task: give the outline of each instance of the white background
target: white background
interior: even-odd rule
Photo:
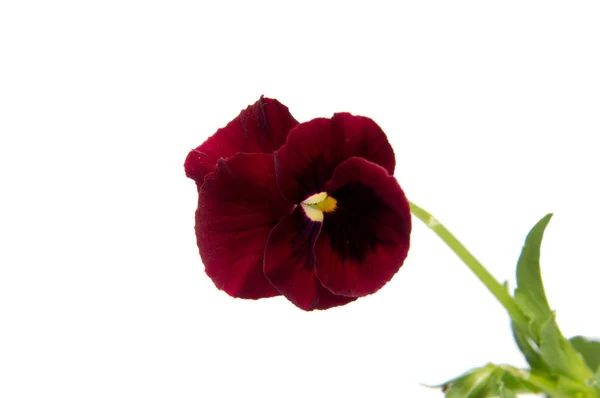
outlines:
[[[0,397],[441,397],[420,384],[436,384],[489,361],[525,365],[512,340],[505,311],[444,245],[416,220],[409,257],[397,276],[378,293],[344,307],[305,314],[281,297],[256,302],[233,299],[217,290],[203,271],[193,235],[196,188],[182,170],[186,154],[263,94],[285,103],[299,122],[345,110],[374,118],[389,135],[397,155],[397,177],[410,199],[432,212],[464,242],[499,280],[514,281],[514,264],[527,231],[544,213],[555,212],[543,248],[543,273],[549,298],[565,334],[600,336],[596,292],[600,271],[599,158],[596,137],[600,131],[600,3],[593,1],[420,1],[416,2],[156,1],[3,1],[0,6]]]

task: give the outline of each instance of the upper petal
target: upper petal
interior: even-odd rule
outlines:
[[[199,204],[196,214],[196,231],[198,247],[207,273],[218,288],[235,297],[254,299],[273,296],[280,294],[263,275],[263,255],[269,231],[285,216],[292,211],[293,205],[282,198],[275,183],[273,154],[239,154],[227,159],[219,160],[215,172],[208,175],[199,191]]]
[[[337,200],[336,210],[325,215],[322,230],[315,246],[316,261],[315,266],[316,273],[322,284],[334,294],[361,297],[375,292],[388,282],[399,269],[406,258],[410,243],[411,221],[410,211],[408,202],[396,179],[383,168],[362,158],[351,158],[338,166],[327,184],[327,193]]]
[[[348,113],[337,113],[331,119],[319,118],[298,125],[289,133],[286,143],[275,153],[277,182],[284,196],[294,203],[299,203],[310,195],[324,191],[324,184],[331,178],[334,169],[343,161],[355,156],[364,158],[383,167],[389,174],[393,174],[395,166],[395,159],[393,150],[381,128],[372,120],[366,117],[352,115]]]
[[[322,286],[314,273],[314,257],[313,248],[321,227],[321,222],[313,222],[306,217],[303,211],[299,205],[292,213],[280,221],[270,234],[265,252],[264,271],[266,276],[279,291],[295,305],[304,310],[324,309],[346,304],[356,299],[355,298],[339,296],[333,294]]]
[[[186,175],[201,185],[206,175],[214,170],[217,162],[220,158],[226,158],[239,153],[272,153],[284,144],[289,131],[298,123],[292,116],[287,107],[282,104],[278,100],[261,97],[258,101],[244,110],[233,120],[210,137],[201,145],[190,152],[187,157],[184,164]]]

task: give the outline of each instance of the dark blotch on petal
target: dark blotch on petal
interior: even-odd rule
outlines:
[[[331,177],[335,168],[345,160],[356,156],[364,158],[385,168],[389,174],[393,174],[395,166],[395,159],[392,147],[389,143],[385,134],[374,121],[366,117],[352,115],[348,113],[337,113],[330,119],[318,118],[308,122],[300,124],[293,129],[288,136],[287,142],[275,153],[277,182],[284,196],[294,203],[299,203],[311,195],[322,192],[326,183]]]
[[[332,213],[326,213],[321,233],[315,247],[316,262],[315,267],[317,275],[323,285],[335,294],[359,297],[374,293],[387,283],[399,269],[406,258],[410,243],[411,219],[408,201],[395,178],[388,174],[387,170],[362,158],[352,158],[337,166],[331,181],[327,185],[327,193],[337,200],[337,208]]]
[[[207,273],[218,288],[235,297],[254,299],[280,295],[263,274],[263,257],[269,231],[285,216],[292,211],[293,205],[283,199],[275,183],[273,154],[238,154],[226,160],[220,159],[215,172],[208,175],[199,192],[199,205],[196,214],[196,231],[198,247]]]
[[[314,273],[314,261],[313,246],[318,237],[322,223],[309,221],[301,207],[297,207],[293,213],[281,220],[269,235],[265,252],[264,273],[274,286],[287,298],[298,307],[304,310],[325,309],[346,304],[356,299],[355,298],[339,296],[333,294],[322,286]]]
[[[261,97],[256,103],[246,108],[233,120],[210,137],[201,145],[190,152],[185,160],[184,167],[187,176],[195,180],[197,184],[201,185],[206,175],[214,170],[217,162],[220,158],[227,158],[239,153],[266,153],[271,154],[285,143],[289,131],[298,123],[291,115],[287,107],[274,99]]]

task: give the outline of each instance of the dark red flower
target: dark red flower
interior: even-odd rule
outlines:
[[[274,100],[263,98],[189,154],[185,164],[186,174],[198,183],[199,203],[196,215],[196,233],[199,250],[207,272],[218,288],[235,297],[257,299],[282,294],[303,310],[324,309],[346,304],[360,297],[374,293],[387,283],[400,268],[408,252],[411,224],[408,201],[393,175],[395,164],[394,153],[383,131],[370,119],[345,113],[336,113],[331,119],[319,118],[299,125],[283,105]],[[240,120],[253,120],[245,124]]]

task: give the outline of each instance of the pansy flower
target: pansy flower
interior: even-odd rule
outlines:
[[[256,299],[282,295],[303,310],[324,309],[346,304],[356,299],[376,292],[394,276],[405,260],[409,246],[411,223],[408,201],[393,175],[395,164],[394,153],[384,133],[376,123],[369,118],[338,112],[331,118],[319,118],[299,124],[279,101],[260,97],[259,101],[241,112],[239,116],[188,155],[185,164],[186,174],[197,182],[199,197],[195,226],[198,248],[207,273],[217,287],[234,297]]]

